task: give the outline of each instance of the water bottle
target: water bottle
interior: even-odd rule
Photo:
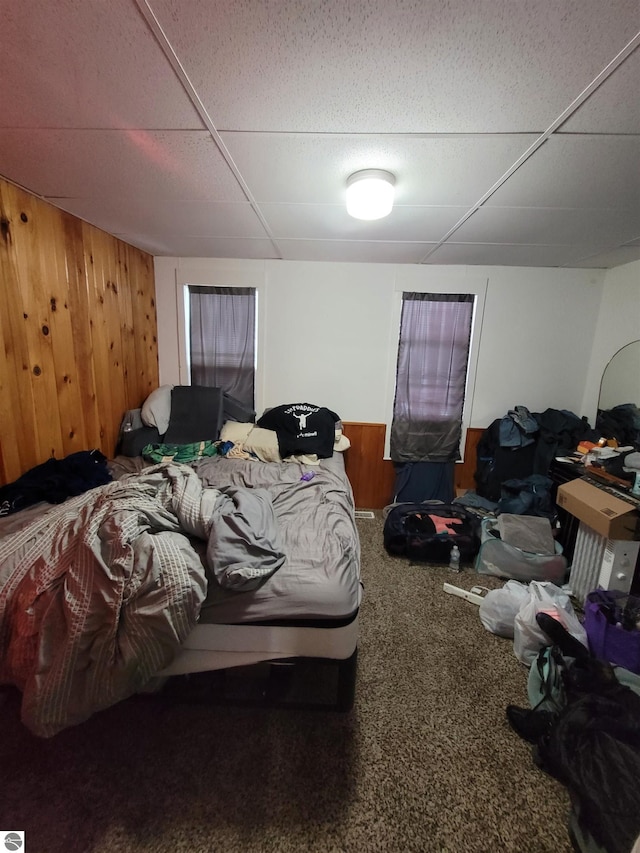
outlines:
[[[460,572],[460,551],[458,546],[454,544],[451,549],[450,554],[449,567],[452,571],[456,572]]]

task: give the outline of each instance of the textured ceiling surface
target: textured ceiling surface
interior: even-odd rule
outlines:
[[[640,258],[640,2],[634,0],[250,0],[0,0],[0,175],[93,224],[155,255],[238,258],[611,268]],[[370,168],[386,169],[396,176],[396,203],[390,216],[372,223],[351,219],[345,209],[346,180],[352,172]]]

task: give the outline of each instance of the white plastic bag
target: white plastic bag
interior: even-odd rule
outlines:
[[[588,648],[587,632],[576,615],[568,595],[557,586],[549,582],[532,581],[529,585],[529,595],[522,605],[514,621],[514,653],[521,662],[529,666],[534,662],[540,649],[545,646],[551,645],[551,641],[538,625],[536,619],[537,613],[544,612],[557,619],[572,636]]]
[[[515,580],[508,580],[502,588],[490,590],[483,599],[479,607],[480,620],[487,630],[499,636],[510,638],[514,638],[514,621],[522,605],[529,597],[528,585]]]

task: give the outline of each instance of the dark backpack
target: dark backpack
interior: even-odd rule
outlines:
[[[500,428],[501,418],[493,421],[489,427],[484,430],[476,448],[476,470],[474,474],[477,494],[486,499],[497,503],[501,497],[501,486],[505,481],[513,479],[523,479],[534,473],[534,462],[536,451],[537,442],[518,447],[501,447],[500,442]]]
[[[462,562],[472,562],[479,549],[480,539],[480,520],[477,514],[458,505],[444,504],[437,502],[422,502],[397,504],[391,508],[385,520],[383,531],[383,540],[386,551],[393,556],[402,556],[416,562],[426,562],[438,564],[448,564],[453,544],[459,547]]]
[[[503,513],[546,517],[555,522],[557,512],[552,494],[553,483],[550,478],[540,475],[533,474],[523,479],[512,479],[504,481],[501,485],[501,495],[498,502],[497,513]]]

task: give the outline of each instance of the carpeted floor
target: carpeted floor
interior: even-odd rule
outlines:
[[[456,576],[445,568],[418,566],[387,556],[382,547],[382,520],[358,520],[362,543],[364,594],[356,703],[352,713],[218,706],[135,697],[49,740],[34,738],[19,722],[19,697],[11,691],[0,696],[0,828],[26,830],[26,853],[168,853],[172,852],[281,853],[410,853],[569,853],[572,849],[566,830],[569,804],[565,789],[534,766],[530,747],[509,730],[504,710],[507,703],[526,704],[526,671],[513,655],[511,643],[483,630],[476,606],[443,592],[444,581],[468,588],[484,580],[469,569]],[[322,677],[310,668],[306,673],[316,688]]]

